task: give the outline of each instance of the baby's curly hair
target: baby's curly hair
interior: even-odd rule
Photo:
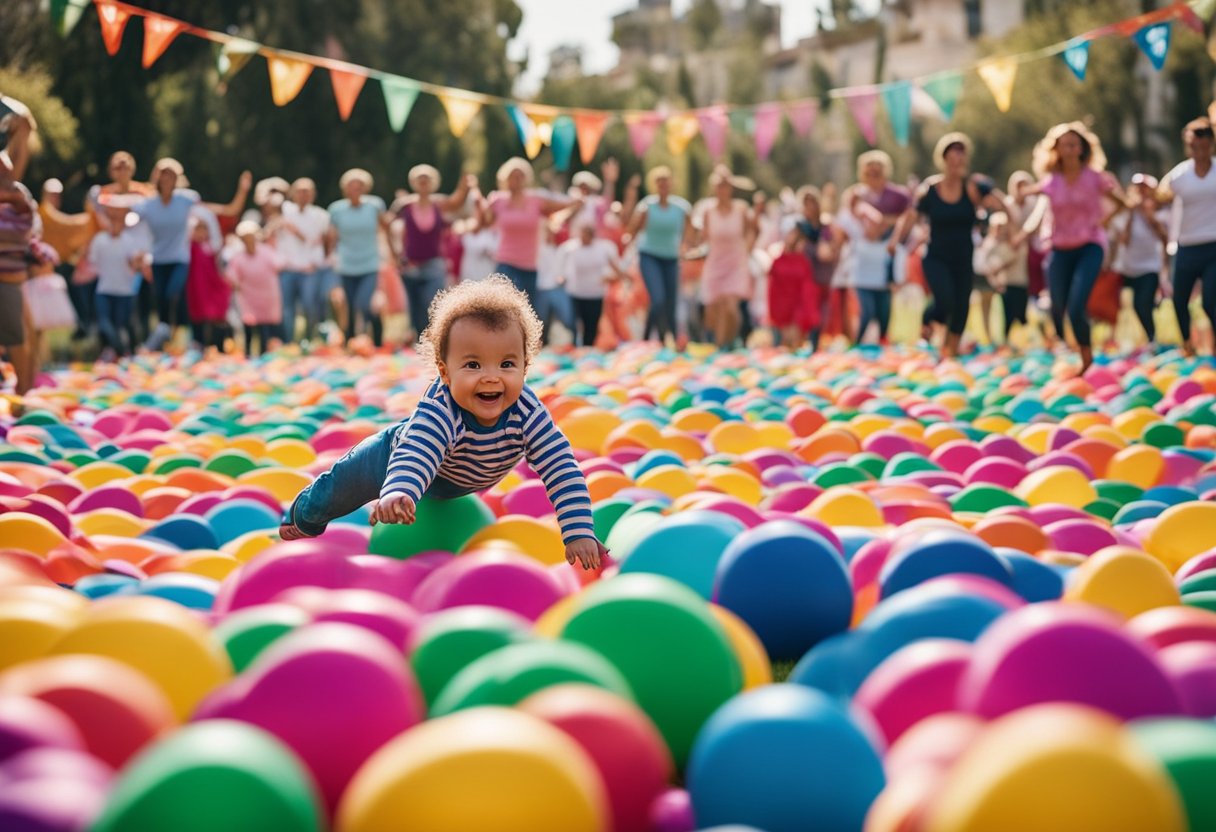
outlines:
[[[447,288],[437,294],[429,309],[430,323],[420,339],[419,354],[436,366],[446,356],[451,328],[458,319],[473,318],[488,329],[499,331],[514,324],[519,326],[523,337],[525,366],[530,365],[541,348],[543,327],[527,296],[502,274],[494,274],[483,280],[463,282]]]

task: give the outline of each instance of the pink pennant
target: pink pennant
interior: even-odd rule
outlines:
[[[638,158],[642,158],[653,143],[659,126],[662,122],[662,117],[652,111],[643,113],[631,113],[626,115],[625,120],[629,135],[632,149]]]
[[[845,96],[845,100],[856,123],[866,141],[872,146],[877,143],[876,128],[876,118],[879,93],[876,89],[868,88],[859,91],[853,92]]]
[[[721,106],[716,106],[695,111],[700,127],[700,131],[712,158],[717,159],[722,157],[726,149],[728,129],[728,116],[725,108]]]
[[[754,139],[758,157],[762,162],[767,160],[780,130],[782,114],[781,104],[770,103],[759,106],[755,111],[754,132]]]
[[[819,102],[813,100],[791,105],[786,108],[786,115],[798,136],[802,138],[808,137],[813,130],[819,111]]]

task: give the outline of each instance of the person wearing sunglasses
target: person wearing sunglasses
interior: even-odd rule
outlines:
[[[1194,355],[1195,351],[1191,336],[1191,319],[1189,304],[1196,285],[1201,284],[1201,305],[1211,324],[1216,325],[1216,175],[1212,169],[1214,143],[1212,121],[1205,116],[1190,122],[1183,131],[1183,138],[1189,159],[1176,166],[1162,181],[1157,195],[1163,205],[1177,200],[1181,215],[1178,232],[1178,246],[1173,265],[1173,301],[1186,355]]]

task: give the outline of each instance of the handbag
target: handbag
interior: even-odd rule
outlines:
[[[67,284],[63,277],[55,272],[30,278],[22,286],[26,305],[35,329],[41,331],[59,328],[74,328],[77,324],[77,318],[69,296]]]
[[[1117,322],[1120,306],[1120,295],[1122,288],[1122,276],[1116,272],[1109,270],[1105,270],[1100,273],[1091,292],[1087,305],[1087,313],[1091,319],[1106,323],[1113,324]]]

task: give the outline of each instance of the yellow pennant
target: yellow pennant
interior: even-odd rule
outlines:
[[[267,58],[273,103],[277,106],[284,106],[292,101],[299,94],[312,72],[313,64],[302,61],[268,54]]]
[[[447,94],[439,94],[438,97],[443,105],[449,120],[450,129],[453,135],[458,138],[462,136],[473,119],[479,112],[482,106],[480,102],[476,100]]]
[[[1011,100],[1018,68],[1017,58],[1009,57],[1000,59],[980,65],[978,69],[978,73],[988,86],[1001,112],[1008,112],[1011,106]]]

